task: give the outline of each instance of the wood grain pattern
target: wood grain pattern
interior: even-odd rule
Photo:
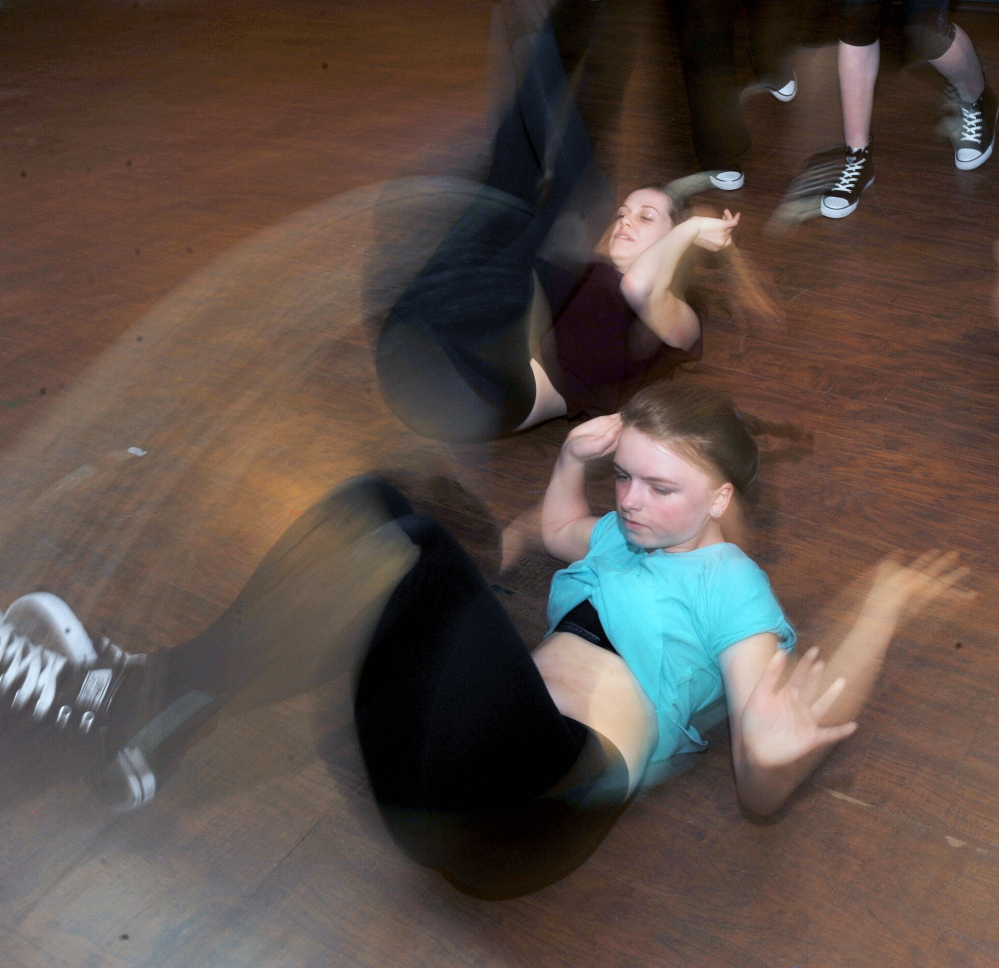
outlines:
[[[753,547],[806,643],[830,626],[823,604],[891,548],[955,547],[965,553],[979,597],[955,614],[911,625],[897,641],[857,734],[832,755],[774,823],[758,824],[739,813],[724,723],[691,770],[639,797],[588,864],[533,897],[493,904],[465,897],[399,853],[378,818],[352,734],[348,683],[219,721],[145,813],[111,817],[21,734],[0,735],[0,967],[21,968],[409,966],[473,968],[766,968],[992,968],[999,960],[995,899],[999,883],[999,486],[999,326],[995,258],[999,161],[959,173],[936,126],[942,85],[927,67],[902,69],[888,30],[874,116],[877,181],[854,216],[774,235],[765,228],[796,164],[840,137],[832,48],[802,48],[796,59],[801,94],[790,106],[760,95],[745,105],[756,143],[743,192],[703,199],[743,211],[739,243],[781,311],[775,320],[731,310],[726,272],[704,270],[705,362],[685,378],[726,389],[746,412],[811,433],[808,448],[766,439]],[[0,602],[39,586],[61,593],[90,625],[139,650],[169,647],[200,631],[226,607],[282,530],[339,480],[374,469],[394,472],[421,509],[441,516],[463,538],[529,644],[543,635],[546,588],[558,564],[532,544],[509,571],[498,573],[498,531],[536,504],[569,424],[563,419],[493,444],[450,446],[415,437],[382,405],[373,376],[370,314],[429,245],[488,154],[490,1],[306,0],[52,4],[13,0],[0,9],[6,54],[0,97]],[[682,77],[663,3],[627,0],[616,56],[630,59],[621,124],[597,146],[617,190],[667,180],[695,170]],[[963,13],[958,18],[976,42],[988,77],[999,77],[996,13]],[[589,482],[596,506],[611,507],[613,482],[604,467]]]

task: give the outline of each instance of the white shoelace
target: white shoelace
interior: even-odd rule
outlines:
[[[833,192],[840,191],[848,193],[852,191],[854,185],[860,176],[864,162],[863,157],[853,161],[848,161],[842,172],[838,181],[832,190]]]
[[[981,139],[981,135],[983,124],[983,113],[975,107],[967,107],[962,104],[961,109],[963,118],[962,122],[961,141],[963,142],[967,141],[977,144]]]
[[[23,682],[13,698],[12,709],[21,710],[31,699],[37,697],[33,715],[35,719],[42,719],[52,707],[60,673],[67,661],[65,657],[32,643],[23,636],[17,634],[8,623],[0,623],[0,668],[5,668],[0,680],[0,695],[5,695],[16,682],[23,677]]]

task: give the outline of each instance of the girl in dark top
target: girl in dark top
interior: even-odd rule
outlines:
[[[600,247],[610,261],[592,262],[586,269],[564,306],[553,306],[554,323],[541,343],[539,357],[532,365],[537,385],[535,404],[523,427],[560,415],[593,417],[617,411],[641,385],[670,375],[676,367],[701,357],[701,325],[695,312],[685,300],[684,281],[694,248],[716,251],[732,246],[731,234],[740,219],[726,210],[722,219],[698,216],[681,221],[676,203],[666,190],[649,187],[632,192],[623,202]]]
[[[375,361],[384,400],[406,425],[426,437],[458,441],[488,440],[563,414],[608,414],[648,376],[661,376],[677,362],[697,358],[700,329],[696,315],[684,301],[678,268],[692,246],[715,251],[729,247],[738,216],[718,219],[699,216],[680,222],[672,199],[662,190],[646,187],[627,196],[606,236],[606,264],[590,265],[580,279],[537,258],[559,217],[585,184],[602,181],[595,170],[589,130],[575,104],[587,71],[587,44],[570,44],[570,25],[584,25],[594,3],[562,0],[540,33],[524,80],[496,134],[492,163],[482,188],[390,311],[378,338]]]
[[[596,416],[615,412],[641,385],[669,375],[680,365],[701,358],[701,322],[685,299],[684,280],[695,250],[729,250],[739,217],[726,210],[722,218],[696,215],[681,221],[677,204],[665,189],[649,187],[635,190],[623,201],[598,250],[598,259],[588,264],[579,276],[537,258],[522,262],[518,272],[498,264],[510,253],[496,252],[485,239],[495,229],[506,202],[489,195],[490,214],[461,222],[475,225],[476,239],[466,238],[442,247],[395,306],[380,339],[376,359],[384,399],[405,424],[425,436],[448,440],[480,440],[527,428],[558,416]],[[516,304],[511,293],[520,283],[530,287],[526,309]]]

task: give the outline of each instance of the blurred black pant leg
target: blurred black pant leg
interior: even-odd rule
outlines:
[[[422,435],[445,440],[486,440],[516,429],[529,414],[536,394],[531,370],[528,309],[533,293],[532,274],[535,258],[561,211],[592,163],[592,146],[567,73],[584,75],[594,19],[602,0],[563,0],[540,32],[527,74],[496,134],[491,168],[483,189],[451,229],[430,260],[393,307],[379,337],[375,360],[384,399],[402,421]]]
[[[410,515],[396,522],[420,550],[419,560],[394,591],[376,630],[357,687],[354,716],[362,751],[378,806],[395,841],[415,862],[439,870],[460,889],[475,896],[498,899],[530,893],[571,873],[598,846],[627,801],[628,770],[616,749],[580,723],[559,714],[527,649],[499,602],[462,548],[440,524],[425,515]]]
[[[742,159],[750,150],[751,140],[742,109],[736,66],[735,23],[739,8],[738,0],[671,0],[670,8],[679,43],[690,112],[693,144],[700,167],[706,171],[740,169]],[[750,27],[750,55],[759,80],[768,84],[781,79],[788,70],[788,56],[797,32],[797,20],[794,5],[788,0],[753,0],[748,4]]]

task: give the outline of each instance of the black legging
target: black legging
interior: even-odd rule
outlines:
[[[401,493],[379,480],[360,477],[305,513],[269,552],[233,606],[204,633],[187,644],[159,654],[157,709],[194,690],[215,697],[214,709],[249,690],[260,703],[302,691],[343,668],[340,644],[324,638],[327,605],[343,592],[350,549],[390,529],[416,546],[420,555],[392,592],[376,625],[357,682],[354,715],[362,753],[381,813],[400,847],[418,863],[440,870],[462,890],[483,897],[510,897],[536,890],[566,875],[594,851],[627,800],[628,770],[616,749],[579,722],[560,715],[524,643],[480,573],[452,536],[432,518],[415,513]]]
[[[535,890],[568,874],[596,848],[626,800],[628,771],[616,750],[580,723],[559,713],[526,647],[498,601],[462,548],[439,523],[423,515],[407,515],[396,522],[420,549],[420,559],[395,590],[376,632],[356,691],[355,720],[364,758],[381,811],[400,846],[419,863],[442,870],[460,888],[483,897],[509,897]]]
[[[527,75],[497,133],[491,170],[481,191],[395,305],[380,334],[375,360],[384,399],[401,420],[420,434],[442,440],[486,440],[516,429],[528,416],[536,399],[527,311],[532,295],[532,272],[538,252],[558,216],[590,166],[593,154],[590,139],[567,77],[588,56],[601,4],[590,0],[561,0],[539,35]],[[605,117],[589,118],[591,126],[609,123]]]

